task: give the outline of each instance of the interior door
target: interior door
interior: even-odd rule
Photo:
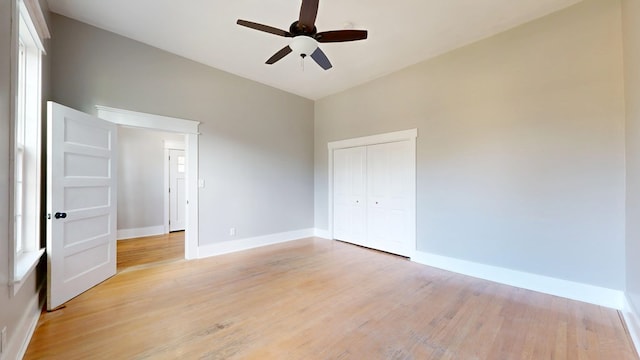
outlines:
[[[186,163],[184,150],[169,149],[169,175],[170,179],[169,198],[169,231],[180,231],[185,229],[186,186],[185,181]]]
[[[48,102],[47,183],[47,243],[48,269],[47,308],[51,310],[114,275],[116,271],[117,153],[117,134],[116,125],[56,103]]]
[[[411,150],[409,140],[389,143],[367,146],[367,204],[368,234],[369,246],[392,253],[406,256],[410,256],[412,248],[411,244],[412,240],[409,233],[410,177],[409,155]]]
[[[334,178],[333,185],[334,203],[333,238],[361,245],[366,245],[366,200],[365,181],[366,151],[364,147],[354,147],[335,150],[333,156],[333,174]]]

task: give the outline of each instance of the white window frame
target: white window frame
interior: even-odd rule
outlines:
[[[11,88],[13,95],[12,117],[13,121],[12,154],[12,165],[10,169],[12,195],[9,209],[13,219],[13,224],[10,228],[11,235],[10,248],[10,267],[12,294],[16,294],[37,265],[45,250],[41,246],[40,230],[41,216],[41,148],[42,134],[41,130],[42,56],[45,52],[42,39],[50,37],[42,11],[37,0],[17,0],[13,14],[15,19],[13,29],[13,57],[16,61],[12,67],[13,79]]]
[[[24,251],[24,242],[22,234],[22,223],[24,196],[24,183],[23,179],[24,175],[25,139],[26,73],[26,60],[27,56],[26,51],[26,46],[20,37],[18,40],[18,64],[17,91],[17,105],[14,131],[15,135],[14,156],[14,179],[13,202],[15,253],[19,258]]]

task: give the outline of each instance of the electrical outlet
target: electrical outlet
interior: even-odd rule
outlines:
[[[0,335],[0,354],[4,353],[6,351],[7,347],[7,330],[6,326],[1,330]]]
[[[229,235],[231,236],[235,236],[236,234],[236,229],[235,227],[231,227],[229,231]]]

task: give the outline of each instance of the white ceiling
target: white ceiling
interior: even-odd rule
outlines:
[[[299,14],[301,0],[109,0],[47,0],[52,11],[228,72],[312,99],[318,99],[368,81],[564,8],[582,0],[321,0],[316,25],[319,31],[350,28],[369,30],[368,40],[346,43],[320,44],[334,67],[326,72],[307,58],[303,71],[300,58],[291,54],[274,65],[264,65],[265,60],[289,43],[289,39],[235,25],[238,18],[265,24],[286,30]]]

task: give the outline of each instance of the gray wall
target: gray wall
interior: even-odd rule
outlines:
[[[317,228],[327,228],[327,142],[349,138],[412,128],[419,128],[417,151],[417,229],[418,249],[426,252],[616,289],[624,288],[624,155],[624,106],[620,1],[586,0],[580,4],[498,35],[317,102],[315,110],[315,222]]]
[[[572,8],[318,102],[315,114],[315,221],[318,228],[327,228],[326,141],[418,127],[418,234],[420,250],[619,289],[624,286],[624,108],[621,37],[625,46],[627,199],[626,287],[633,304],[640,309],[640,170],[640,30],[640,1],[622,0],[622,21],[619,1],[587,0]],[[203,121],[200,170],[208,185],[201,193],[202,243],[225,240],[229,226],[237,226],[240,237],[311,227],[313,104],[305,100],[189,61],[91,27],[54,15],[53,85],[54,100],[93,114],[93,105],[100,104]],[[10,41],[12,0],[0,0],[0,169],[9,169],[11,49]],[[17,296],[9,296],[8,286],[0,286],[0,327],[7,326],[11,342],[28,303],[38,296],[36,289],[42,271],[32,275]],[[0,249],[9,249],[9,172],[0,170]],[[8,283],[8,251],[0,251],[0,284]],[[44,100],[48,98],[48,57],[44,57]]]
[[[52,93],[54,101],[95,115],[94,105],[98,104],[131,110],[200,121],[200,177],[206,181],[206,187],[200,190],[200,245],[229,240],[229,227],[237,227],[236,239],[313,227],[313,102],[297,96],[199,64],[109,32],[54,14],[52,18],[54,34],[52,45]]]
[[[132,229],[164,225],[164,140],[184,142],[184,135],[134,128],[118,127],[118,207],[117,226],[118,230],[127,229]]]
[[[627,272],[627,290],[628,296],[636,309],[640,309],[640,165],[640,21],[640,0],[623,0],[623,22],[625,57],[625,70],[627,110],[626,136],[627,192],[626,234],[627,238],[626,246]]]

